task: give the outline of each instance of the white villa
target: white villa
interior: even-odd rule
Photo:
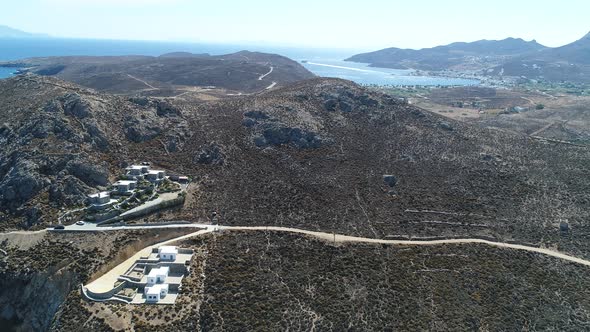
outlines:
[[[113,283],[113,287],[107,287],[114,276],[107,275],[102,277],[109,282],[99,284],[91,283],[83,288],[84,295],[89,299],[94,301],[117,300],[132,304],[153,304],[170,305],[175,303],[180,293],[183,279],[190,273],[190,262],[194,253],[193,249],[184,248],[173,246],[150,247],[149,253],[145,251],[138,259],[125,261],[125,272],[116,277],[117,281]]]
[[[146,301],[149,302],[157,302],[168,294],[169,286],[168,284],[157,284],[147,287],[145,287],[144,292],[146,297]]]
[[[128,179],[132,179],[139,180],[143,179],[145,175],[149,172],[150,168],[150,166],[146,165],[133,165],[131,166],[126,168],[126,175]]]
[[[160,260],[166,260],[175,261],[178,253],[178,249],[174,246],[163,246],[159,247],[158,252]]]
[[[149,170],[147,174],[147,180],[152,181],[158,181],[164,179],[165,175],[166,177],[166,172],[162,170]]]
[[[169,285],[165,283],[166,279],[168,276],[170,268],[166,266],[165,267],[153,268],[150,272],[147,277],[147,284],[144,289],[144,293],[146,297],[146,301],[151,302],[156,302],[167,295],[169,290]]]
[[[103,210],[113,205],[113,204],[117,201],[113,199],[112,200],[109,192],[100,192],[98,193],[89,195],[88,198],[89,203],[91,204],[91,208],[95,210]]]
[[[137,185],[137,181],[133,180],[120,180],[113,184],[116,188],[116,190],[120,193],[127,193],[135,189]]]
[[[109,192],[100,192],[98,193],[89,195],[89,200],[90,204],[97,205],[101,205],[106,204],[110,202],[110,196]]]
[[[150,166],[144,165],[133,165],[131,166],[126,168],[127,173],[130,175],[141,175],[149,172]]]
[[[166,267],[153,268],[149,273],[147,277],[147,284],[149,285],[153,284],[162,283],[165,281],[168,276],[170,269],[169,267],[165,266]]]

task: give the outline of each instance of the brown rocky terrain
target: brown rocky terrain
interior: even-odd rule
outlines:
[[[186,241],[181,245],[195,249],[196,254],[191,263],[191,273],[183,282],[183,290],[174,306],[141,306],[116,303],[100,303],[83,301],[76,291],[68,296],[52,324],[53,331],[76,331],[81,328],[108,331],[214,331],[233,330],[298,331],[321,330],[387,331],[404,330],[454,331],[477,330],[550,330],[571,331],[584,330],[590,320],[589,303],[584,290],[589,286],[585,267],[534,254],[476,245],[452,245],[425,247],[409,247],[361,244],[334,244],[302,236],[261,231],[213,234]]]
[[[457,122],[399,102],[387,96],[365,90],[349,82],[331,79],[311,80],[259,95],[198,104],[147,98],[122,98],[88,91],[51,78],[21,76],[0,83],[0,94],[5,101],[4,118],[15,119],[3,129],[1,194],[14,194],[17,199],[3,201],[5,225],[30,225],[51,223],[54,211],[84,197],[77,193],[69,202],[60,198],[61,186],[68,192],[85,193],[101,185],[128,162],[147,160],[172,171],[191,176],[195,180],[184,208],[176,211],[168,218],[206,221],[212,210],[219,211],[220,222],[233,225],[281,225],[375,237],[443,236],[448,237],[481,236],[561,247],[575,254],[590,254],[583,238],[588,231],[588,150],[583,147],[559,145],[537,141],[526,136]],[[32,119],[43,116],[64,126],[53,125],[39,135]],[[74,107],[66,100],[75,91],[86,106]],[[569,225],[566,235],[560,231],[560,223]],[[34,185],[14,185],[25,180]],[[32,88],[37,92],[34,98],[28,95]],[[24,192],[14,190],[23,187],[31,189]],[[62,136],[70,131],[77,135]]]
[[[136,98],[131,100],[97,93],[56,79],[28,75],[0,81],[0,97],[3,106],[0,110],[5,121],[0,129],[1,154],[0,159],[0,196],[0,215],[2,228],[18,226],[27,228],[40,224],[55,223],[58,210],[83,203],[85,195],[109,184],[125,165],[130,147],[152,140],[152,144],[165,144],[165,149],[174,150],[186,135],[186,121],[179,115],[181,110],[165,101]]]
[[[167,98],[113,96],[47,76],[23,75],[0,81],[0,116],[5,119],[0,132],[0,214],[2,229],[41,228],[55,222],[58,212],[81,203],[87,194],[105,186],[129,163],[143,161],[192,178],[184,207],[167,211],[149,220],[178,219],[207,222],[215,209],[221,224],[287,226],[377,238],[429,238],[482,237],[554,248],[581,257],[589,257],[589,150],[585,147],[543,142],[518,133],[480,127],[449,119],[339,79],[313,79],[262,93],[197,103]],[[275,329],[380,329],[487,329],[496,330],[569,328],[573,331],[587,326],[588,315],[583,293],[585,268],[536,255],[473,245],[408,248],[374,245],[332,245],[295,235],[234,233],[209,236],[185,242],[198,250],[184,295],[171,313],[160,307],[89,303],[82,299],[77,288],[94,274],[112,267],[115,253],[151,243],[140,236],[93,234],[55,234],[27,240],[25,249],[14,245],[12,235],[0,239],[5,254],[1,265],[8,292],[0,296],[1,303],[10,303],[34,290],[52,289],[40,297],[56,299],[35,314],[35,327],[51,327],[55,330],[115,330],[235,330],[271,327]],[[1,317],[14,320],[31,311],[31,301],[6,310]],[[103,253],[92,248],[110,248]]]
[[[375,89],[393,96],[407,98],[408,102],[421,108],[455,119],[482,126],[517,132],[544,139],[582,145],[590,145],[590,98],[582,90],[557,88],[546,90],[531,89],[522,87],[509,88],[495,88],[479,87],[461,87],[420,89],[408,88],[400,89],[381,87]]]

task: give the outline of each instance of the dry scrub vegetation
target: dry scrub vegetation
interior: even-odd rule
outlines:
[[[69,297],[54,325],[60,331],[74,331],[81,326],[75,322],[84,322],[83,328],[100,326],[102,330],[155,331],[288,330],[357,330],[425,330],[438,331],[461,330],[542,330],[579,331],[590,327],[590,304],[585,291],[590,285],[586,276],[588,268],[539,255],[478,245],[452,245],[413,247],[358,244],[337,245],[302,236],[271,232],[230,232],[185,241],[182,245],[194,247],[198,253],[191,263],[192,274],[184,281],[183,291],[175,306],[139,306],[84,302],[77,294]]]

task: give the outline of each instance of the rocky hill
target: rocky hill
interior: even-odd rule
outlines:
[[[54,221],[59,210],[80,204],[86,194],[105,186],[128,163],[143,161],[192,177],[184,207],[159,214],[158,219],[210,222],[211,211],[216,211],[222,225],[286,226],[374,238],[397,239],[474,237],[546,247],[588,258],[590,151],[585,147],[539,141],[524,135],[474,126],[438,116],[388,96],[336,79],[313,79],[257,94],[201,103],[162,98],[112,96],[46,76],[22,75],[0,81],[0,116],[5,120],[0,131],[0,214],[2,229],[43,227]],[[584,296],[586,267],[536,254],[478,245],[394,246],[367,244],[337,244],[300,235],[270,232],[215,233],[183,243],[197,251],[175,307],[90,302],[82,299],[78,287],[96,273],[107,271],[141,247],[174,235],[152,232],[54,233],[1,234],[0,303],[4,304],[0,317],[30,329],[65,331],[89,330],[243,330],[272,328],[277,330],[342,329],[461,330],[475,329],[518,330],[524,327],[581,330],[588,324],[588,304]],[[30,299],[33,292],[47,302],[43,307]]]
[[[157,144],[165,144],[167,149],[172,149],[188,134],[184,131],[187,124],[179,115],[182,110],[164,101],[137,98],[129,100],[109,95],[100,94],[54,78],[26,75],[0,81],[1,118],[5,119],[0,128],[0,204],[2,228],[18,226],[28,228],[37,224],[55,223],[56,215],[61,208],[78,205],[84,201],[86,194],[108,185],[113,176],[112,169],[121,167],[131,146],[152,140],[158,135]]]
[[[567,45],[560,47],[547,49],[540,52],[528,54],[514,59],[494,68],[487,74],[508,76],[525,77],[530,79],[554,81],[558,82],[563,81],[590,83],[590,33],[579,40]]]
[[[372,66],[377,67],[404,69],[413,69],[433,71],[461,71],[477,72],[483,75],[499,77],[511,77],[554,82],[560,82],[564,81],[582,83],[590,83],[590,33],[577,41],[557,48],[549,48],[539,44],[535,40],[527,42],[521,39],[510,38],[498,41],[489,41],[485,40],[468,43],[455,43],[443,46],[418,50],[391,48],[352,56],[345,61],[368,63]]]
[[[446,70],[453,70],[480,69],[504,62],[508,59],[519,55],[532,53],[533,54],[547,48],[535,41],[528,42],[521,39],[509,38],[502,40],[484,40],[468,43],[460,42],[442,46],[417,50],[394,48],[389,48],[373,52],[354,55],[345,61],[368,63],[374,67],[379,67],[401,69],[414,69],[435,71]]]
[[[443,236],[448,237],[475,236],[561,246],[565,250],[590,254],[589,247],[582,239],[588,230],[588,149],[581,147],[540,142],[525,136],[456,122],[404,104],[387,96],[367,91],[347,81],[324,79],[306,81],[262,94],[199,104],[184,103],[174,100],[116,97],[91,91],[54,79],[35,76],[21,76],[0,82],[3,118],[14,119],[2,128],[0,193],[9,199],[1,200],[6,225],[30,226],[50,222],[56,209],[79,201],[90,189],[104,185],[123,164],[145,160],[196,179],[186,205],[171,218],[206,221],[212,210],[217,210],[223,223],[292,226],[376,237]],[[561,222],[570,226],[565,238],[560,230]]]
[[[273,86],[281,86],[305,79],[314,78],[313,74],[296,62],[278,55],[244,51],[233,54],[214,56],[181,52],[166,54],[159,57],[141,56],[76,56],[33,58],[0,64],[6,66],[18,66],[26,68],[22,71],[40,75],[57,77],[95,90],[117,94],[134,95],[138,94],[156,96],[173,96],[192,91],[196,88],[205,88],[221,94],[234,93],[249,93],[261,91],[275,83]]]

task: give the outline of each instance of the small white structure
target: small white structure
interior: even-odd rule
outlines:
[[[141,175],[149,172],[150,166],[146,165],[133,165],[131,166],[126,168],[127,174],[130,175]]]
[[[88,200],[91,206],[89,207],[93,210],[97,211],[104,210],[110,207],[115,203],[116,203],[116,200],[111,199],[110,194],[109,192],[101,192],[95,194],[89,195]]]
[[[98,193],[89,195],[89,200],[90,204],[97,205],[101,205],[106,204],[110,202],[110,194],[107,192],[100,192]]]
[[[158,268],[153,268],[150,272],[147,277],[147,283],[148,285],[152,285],[161,283],[165,283],[164,282],[168,276],[169,272],[169,267],[160,267]]]
[[[156,302],[167,295],[168,294],[169,286],[168,284],[156,284],[158,285],[148,286],[150,287],[145,287],[144,291],[146,298],[147,302]]]
[[[114,183],[114,187],[115,186],[117,191],[121,193],[126,193],[135,189],[137,185],[137,181],[133,180],[121,180]]]
[[[164,260],[175,261],[178,253],[178,249],[174,246],[160,246],[158,250],[160,260]]]
[[[131,166],[126,168],[127,174],[126,172],[126,176],[129,180],[130,179],[140,180],[144,178],[144,175],[148,173],[150,168],[149,165],[133,165]]]
[[[150,181],[158,181],[164,179],[166,172],[162,170],[150,170],[147,174],[147,179]]]

